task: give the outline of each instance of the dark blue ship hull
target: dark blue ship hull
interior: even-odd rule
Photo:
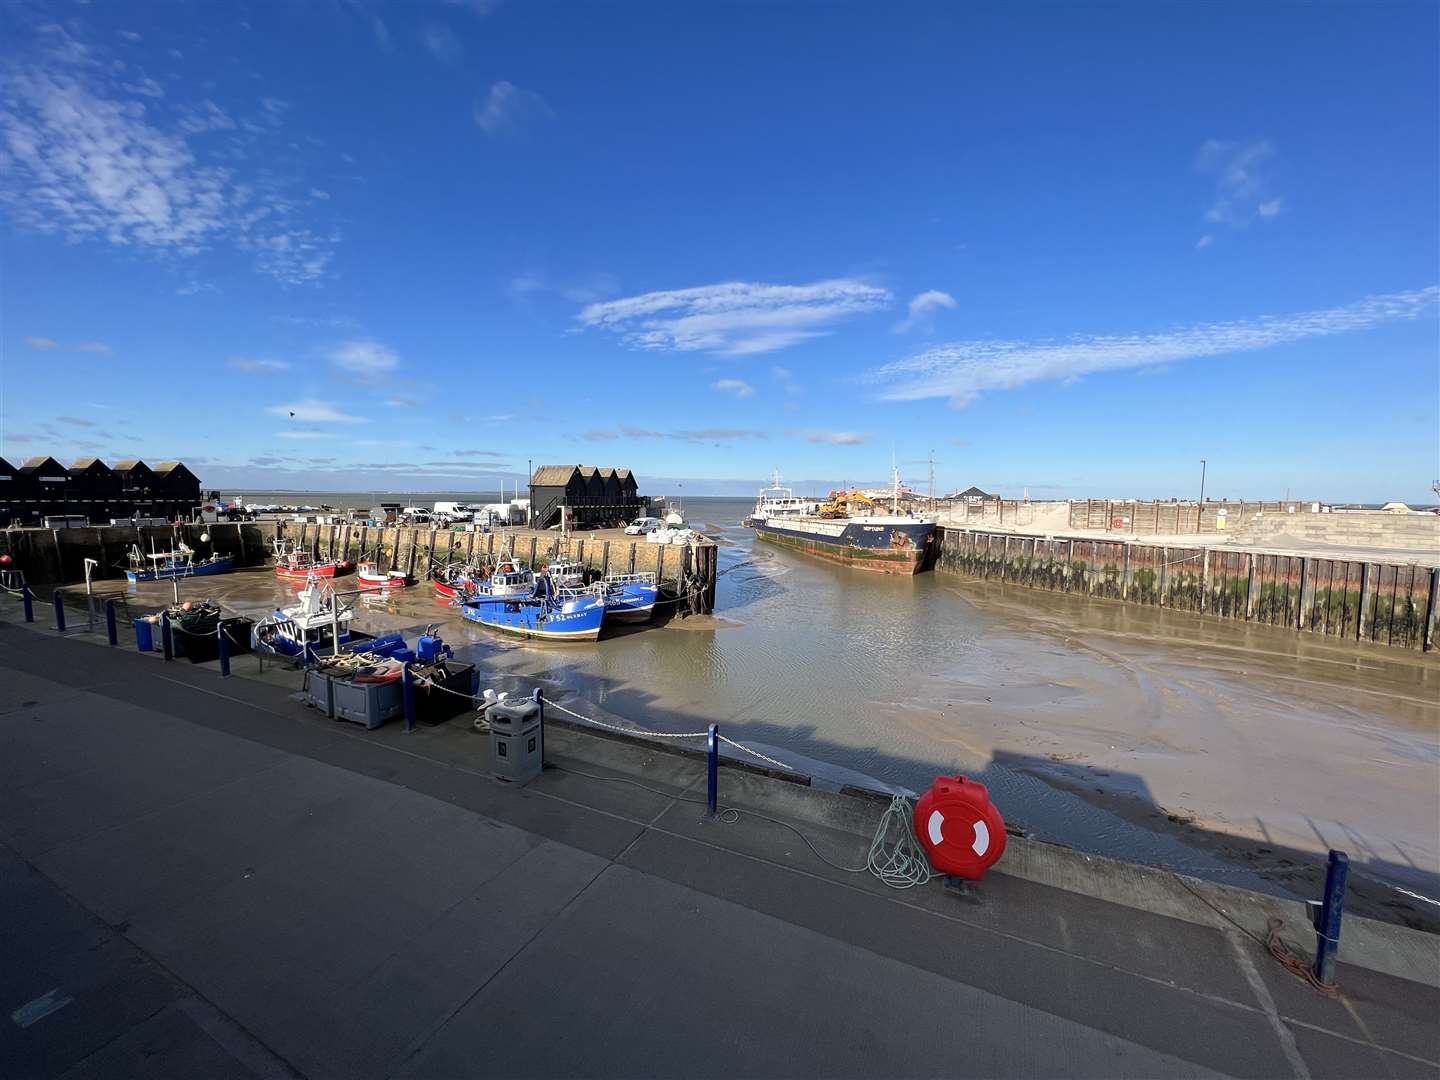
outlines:
[[[807,554],[867,570],[889,574],[912,575],[922,569],[936,533],[936,524],[922,521],[874,521],[865,518],[833,519],[805,517],[754,521],[757,537]]]

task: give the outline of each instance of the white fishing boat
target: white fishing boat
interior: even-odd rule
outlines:
[[[349,607],[340,603],[331,585],[315,574],[311,574],[297,597],[296,604],[276,611],[271,615],[257,621],[252,630],[252,647],[259,651],[280,655],[299,657],[309,652],[333,651],[337,646],[344,646],[352,640],[351,625],[353,614]]]

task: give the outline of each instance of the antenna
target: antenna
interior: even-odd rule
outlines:
[[[929,453],[928,459],[929,465],[929,508],[932,513],[935,508],[934,469],[935,463],[933,448]]]

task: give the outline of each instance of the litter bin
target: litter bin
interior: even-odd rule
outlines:
[[[538,702],[531,700],[512,705],[493,705],[485,715],[489,722],[493,775],[502,780],[523,784],[540,775],[543,763],[543,742],[541,708]]]
[[[143,652],[152,652],[156,650],[155,639],[155,625],[146,618],[138,618],[133,621],[136,638],[137,650]]]

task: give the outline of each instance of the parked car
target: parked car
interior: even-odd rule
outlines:
[[[659,518],[646,516],[634,519],[624,530],[625,535],[645,535],[662,527],[663,523]]]

